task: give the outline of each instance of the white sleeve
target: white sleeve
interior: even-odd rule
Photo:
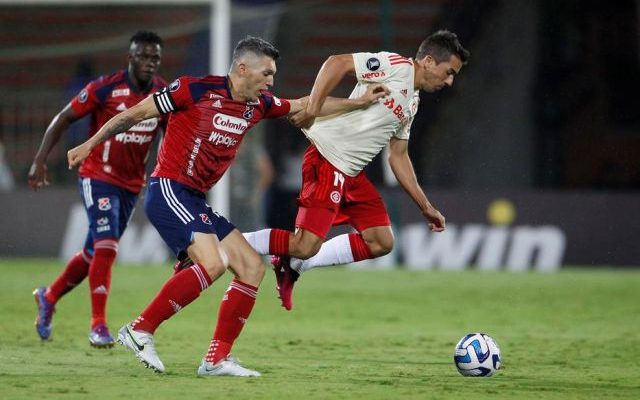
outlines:
[[[353,57],[355,68],[356,76],[359,83],[381,83],[386,81],[391,77],[393,72],[390,63],[388,55],[389,53],[384,52],[376,53],[369,53],[364,52],[360,53],[353,53]]]

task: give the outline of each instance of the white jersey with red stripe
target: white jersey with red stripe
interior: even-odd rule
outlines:
[[[414,90],[414,66],[412,60],[394,53],[381,52],[377,53],[354,53],[353,58],[358,82],[348,98],[357,98],[364,94],[369,84],[382,82],[392,93],[371,106],[346,113],[319,118],[310,129],[303,130],[308,138],[317,148],[324,158],[346,175],[355,176],[388,144],[391,137],[408,140],[411,124],[418,108],[419,98],[418,91]]]

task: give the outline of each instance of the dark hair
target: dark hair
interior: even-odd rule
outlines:
[[[239,41],[234,50],[232,60],[235,61],[243,55],[249,52],[258,55],[262,55],[270,57],[275,61],[279,58],[279,52],[272,44],[261,38],[250,36],[246,36],[245,38]]]
[[[446,30],[439,30],[427,37],[420,45],[416,54],[416,59],[421,59],[428,55],[432,56],[437,63],[448,61],[451,55],[456,55],[459,57],[463,64],[465,64],[470,56],[470,52],[463,48],[456,34]]]
[[[139,31],[134,34],[130,39],[130,44],[135,43],[141,43],[141,42],[145,43],[156,44],[163,48],[163,40],[154,32],[148,31]]]

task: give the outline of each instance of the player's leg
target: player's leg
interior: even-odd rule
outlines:
[[[318,253],[309,259],[303,260],[291,259],[291,267],[299,273],[318,267],[345,264],[378,257],[388,254],[392,250],[394,243],[394,239],[389,217],[382,199],[378,192],[363,173],[351,180],[347,192],[348,199],[340,210],[339,222],[345,221],[354,226],[357,232],[337,236],[324,243]]]
[[[88,337],[90,345],[100,348],[111,347],[115,342],[108,329],[106,310],[110,290],[112,270],[117,256],[119,239],[123,234],[136,202],[137,195],[107,183],[95,180],[89,180],[92,199],[92,205],[86,208],[90,223],[90,227],[94,240],[94,255],[89,268],[89,284],[92,314],[91,327]]]
[[[197,194],[188,188],[174,181],[162,178],[151,178],[145,198],[145,209],[150,221],[176,255],[182,259],[186,253],[195,264],[173,275],[164,285],[135,321],[122,327],[118,335],[118,341],[135,352],[136,356],[147,366],[160,372],[164,371],[164,366],[156,354],[153,339],[153,335],[160,324],[196,299],[218,277],[224,273],[227,263],[216,235],[216,230],[203,194]],[[233,225],[227,222],[229,231],[233,229]]]
[[[258,287],[264,276],[265,270],[261,257],[253,250],[238,230],[234,230],[223,238],[221,242],[224,253],[228,256],[229,266],[235,276],[225,293],[219,308],[217,324],[207,352],[198,370],[198,375],[261,376],[258,372],[242,367],[230,354],[233,344],[241,332],[253,308],[257,293]]]
[[[55,304],[67,293],[83,281],[88,274],[89,268],[93,253],[92,245],[93,241],[91,231],[89,230],[84,248],[70,258],[61,274],[47,287],[42,287],[36,288],[33,292],[38,310],[38,312],[35,322],[36,330],[41,339],[45,340],[50,337],[52,330],[52,318],[55,311]],[[85,191],[83,188],[82,179],[79,183],[80,194],[85,204]]]

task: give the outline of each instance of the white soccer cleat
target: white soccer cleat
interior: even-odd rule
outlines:
[[[198,376],[229,376],[252,377],[258,377],[262,375],[259,372],[243,367],[239,364],[239,360],[229,356],[227,358],[215,364],[208,362],[203,359],[197,371]]]
[[[131,324],[127,324],[118,331],[118,342],[127,348],[131,349],[139,360],[148,368],[155,370],[157,372],[164,372],[165,368],[162,362],[159,358],[156,351],[153,339],[153,335],[145,332],[136,331],[131,328]]]

